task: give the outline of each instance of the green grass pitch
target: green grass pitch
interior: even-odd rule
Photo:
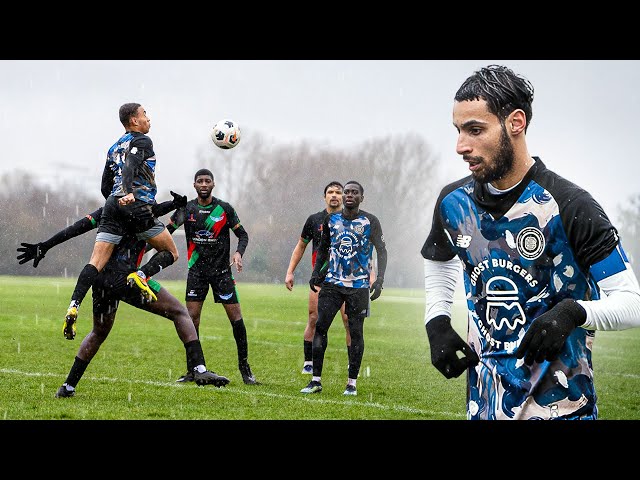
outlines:
[[[63,318],[76,279],[0,276],[0,420],[353,420],[465,420],[465,377],[447,380],[431,365],[428,341],[423,324],[424,290],[385,288],[380,298],[372,303],[372,316],[365,321],[365,349],[356,397],[342,396],[347,378],[347,358],[343,324],[337,316],[330,330],[322,380],[324,389],[320,394],[306,395],[299,393],[311,378],[300,373],[303,360],[303,332],[306,324],[308,284],[299,282],[291,293],[281,284],[253,284],[237,282],[248,336],[250,365],[261,386],[244,385],[237,368],[237,356],[231,328],[221,305],[215,304],[210,294],[203,309],[200,332],[208,368],[231,379],[226,389],[174,382],[185,370],[185,351],[170,321],[122,303],[113,330],[84,375],[73,398],[57,399],[53,396],[68,374],[82,338],[89,332],[92,322],[90,293],[79,312],[77,339],[69,342],[62,335]],[[640,328],[616,332],[597,332],[593,358],[600,419],[640,420]],[[467,314],[461,301],[455,304],[454,327],[463,335]],[[184,298],[184,281],[160,281],[182,302]]]

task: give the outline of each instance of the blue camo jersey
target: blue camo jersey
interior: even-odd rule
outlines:
[[[102,190],[105,197],[109,194],[119,197],[123,196],[127,193],[132,192],[135,198],[146,203],[154,203],[157,190],[155,179],[156,160],[151,139],[147,136],[138,132],[126,132],[109,148],[102,181]],[[124,185],[123,172],[125,161],[136,161],[131,190],[127,190]]]
[[[324,240],[324,227],[328,226],[330,242],[328,269],[324,281],[340,286],[356,288],[370,288],[369,280],[372,267],[372,255],[374,247],[378,248],[378,253],[385,251],[384,239],[379,221],[375,216],[367,212],[360,210],[356,218],[352,220],[346,219],[341,212],[329,214],[325,217],[323,229],[323,242]]]
[[[588,193],[547,169],[538,157],[536,162],[519,185],[505,195],[496,196],[469,177],[445,187],[437,202],[432,231],[422,250],[423,257],[435,260],[449,260],[456,254],[462,261],[469,319],[468,342],[480,358],[479,365],[468,370],[467,415],[468,419],[510,419],[597,418],[596,397],[593,380],[592,349],[595,332],[576,328],[567,339],[558,360],[535,363],[530,367],[515,357],[515,351],[532,321],[564,298],[596,300],[601,296],[596,281],[602,278],[602,267],[612,263],[611,258],[624,255],[615,230],[601,208]]]

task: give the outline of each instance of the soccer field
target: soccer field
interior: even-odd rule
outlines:
[[[374,420],[461,420],[465,418],[465,376],[447,381],[431,364],[427,337],[423,325],[424,301],[422,289],[385,288],[380,298],[372,303],[372,316],[365,321],[365,349],[356,397],[342,396],[347,378],[347,358],[343,325],[338,316],[330,329],[323,374],[323,392],[307,396],[298,392],[310,381],[310,375],[301,375],[303,335],[307,313],[307,283],[298,283],[291,293],[282,285],[237,283],[249,342],[249,362],[261,386],[244,385],[238,371],[236,349],[230,324],[221,305],[215,304],[209,295],[203,310],[200,333],[208,368],[231,379],[226,389],[174,382],[185,370],[185,351],[171,322],[122,303],[113,330],[78,385],[75,398],[54,399],[55,391],[65,380],[83,337],[90,331],[92,315],[90,295],[79,311],[77,339],[69,341],[62,336],[62,322],[76,279],[0,276],[0,420],[107,420],[111,419],[178,420],[293,420],[306,419],[329,420],[369,419]],[[640,328],[617,332],[597,332],[593,358],[601,419],[640,419]],[[456,305],[454,326],[464,336],[466,313],[461,301]],[[184,298],[184,281],[161,282],[182,302]]]

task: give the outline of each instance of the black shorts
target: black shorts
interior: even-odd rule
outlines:
[[[338,286],[332,283],[325,282],[322,283],[318,298],[318,322],[323,321],[331,323],[334,317],[340,309],[343,303],[345,304],[345,313],[350,318],[355,318],[359,317],[364,318],[369,316],[370,310],[369,288],[357,288]]]
[[[159,230],[155,234],[160,233],[164,227],[162,223],[154,217],[151,204],[146,203],[136,199],[133,203],[123,206],[118,205],[118,198],[113,196],[109,196],[106,201],[103,209],[98,231],[98,238],[102,237],[102,241],[110,241],[109,237],[118,238],[123,236],[128,233],[133,234],[141,234],[151,231]],[[147,235],[147,238],[139,237],[143,239],[151,238],[155,235]],[[162,227],[158,230],[158,225]]]
[[[128,286],[126,278],[129,272],[121,272],[105,270],[97,276],[92,285],[93,311],[93,315],[112,314],[116,312],[120,301],[123,301],[135,307],[141,308],[146,305],[138,288]],[[161,288],[161,285],[152,279],[148,279],[148,286],[157,294]]]
[[[186,301],[194,301],[203,302],[207,296],[210,286],[212,290],[215,303],[230,304],[237,304],[239,301],[235,280],[230,269],[228,269],[224,272],[219,274],[207,274],[190,269],[188,273],[186,288]]]

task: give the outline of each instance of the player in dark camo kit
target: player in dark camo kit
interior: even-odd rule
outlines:
[[[200,169],[195,174],[193,184],[198,196],[183,207],[175,211],[167,228],[171,234],[183,224],[187,243],[188,271],[186,290],[186,305],[198,335],[203,304],[211,287],[215,303],[221,303],[230,322],[237,348],[239,370],[245,384],[254,385],[258,384],[248,362],[248,341],[235,281],[231,268],[235,265],[237,272],[242,272],[242,257],[248,245],[248,234],[242,225],[234,208],[228,203],[213,196],[212,191],[215,186],[213,174],[209,169]],[[231,259],[230,250],[230,231],[239,239],[236,250]],[[189,371],[176,381],[183,382],[193,381],[193,373]]]
[[[458,132],[456,151],[469,166],[470,175],[443,188],[436,203],[431,230],[420,253],[424,256],[426,304],[425,321],[433,365],[448,379],[467,373],[467,418],[472,419],[597,419],[598,413],[593,375],[592,350],[596,330],[619,330],[640,325],[640,290],[617,233],[601,207],[589,193],[548,169],[539,157],[529,155],[525,136],[532,117],[533,85],[503,65],[489,65],[467,78],[454,96],[453,123]],[[467,339],[466,343],[451,326],[453,295],[463,265],[468,315]]]
[[[294,271],[301,260],[308,244],[312,242],[311,266],[315,266],[317,251],[320,242],[324,218],[329,213],[333,213],[342,209],[342,195],[343,185],[337,181],[332,181],[324,187],[324,200],[326,204],[326,208],[309,216],[305,222],[299,239],[292,253],[285,278],[285,285],[290,292],[294,287]],[[304,362],[302,370],[302,374],[312,374],[312,345],[318,314],[318,292],[309,289],[308,306],[308,317],[303,338],[303,348]],[[349,358],[351,341],[348,324],[348,318],[343,304],[341,308],[341,314],[346,334],[346,343]]]
[[[227,385],[230,381],[225,377],[206,370],[205,358],[193,323],[185,307],[178,300],[156,281],[149,279],[149,285],[154,291],[158,300],[149,304],[136,288],[127,284],[127,275],[136,270],[144,255],[146,243],[132,234],[124,235],[114,251],[106,266],[94,280],[92,285],[93,305],[93,329],[82,341],[76,357],[66,380],[56,393],[55,397],[70,397],[75,395],[75,389],[89,364],[107,338],[113,326],[120,300],[135,307],[164,317],[174,322],[176,331],[186,350],[187,369],[192,372],[197,384],[202,385],[212,384],[218,387]],[[98,226],[103,209],[99,208],[47,240],[37,244],[22,243],[18,250],[18,259],[21,265],[33,259],[35,268],[50,248],[77,236],[90,231]],[[187,197],[172,193],[174,200],[152,205],[154,215],[161,216],[186,203]]]
[[[364,190],[360,182],[350,181],[344,185],[342,211],[326,215],[323,223],[321,242],[317,252],[316,264],[309,283],[311,290],[316,291],[317,286],[321,285],[318,300],[318,319],[314,336],[312,353],[313,363],[313,377],[307,386],[300,391],[306,395],[322,392],[321,376],[323,368],[324,354],[328,344],[328,331],[337,312],[344,302],[351,336],[351,355],[349,359],[348,379],[344,395],[357,395],[356,384],[364,351],[364,320],[369,314],[369,302],[377,299],[382,291],[387,262],[387,251],[381,226],[378,217],[359,208],[364,198]],[[378,271],[376,280],[371,285],[372,257],[374,246],[377,254]]]
[[[119,109],[119,119],[126,132],[109,148],[102,176],[101,191],[106,200],[103,209],[91,258],[79,274],[63,324],[63,334],[67,340],[74,340],[76,331],[76,322],[80,305],[96,277],[106,265],[115,248],[125,234],[135,233],[139,239],[147,241],[158,251],[149,261],[136,272],[131,272],[127,279],[130,284],[138,288],[148,301],[156,300],[154,292],[148,287],[146,279],[175,262],[178,257],[177,247],[162,223],[153,215],[152,208],[157,190],[155,180],[156,157],[151,139],[146,134],[150,131],[151,122],[144,107],[137,103],[125,103]]]

